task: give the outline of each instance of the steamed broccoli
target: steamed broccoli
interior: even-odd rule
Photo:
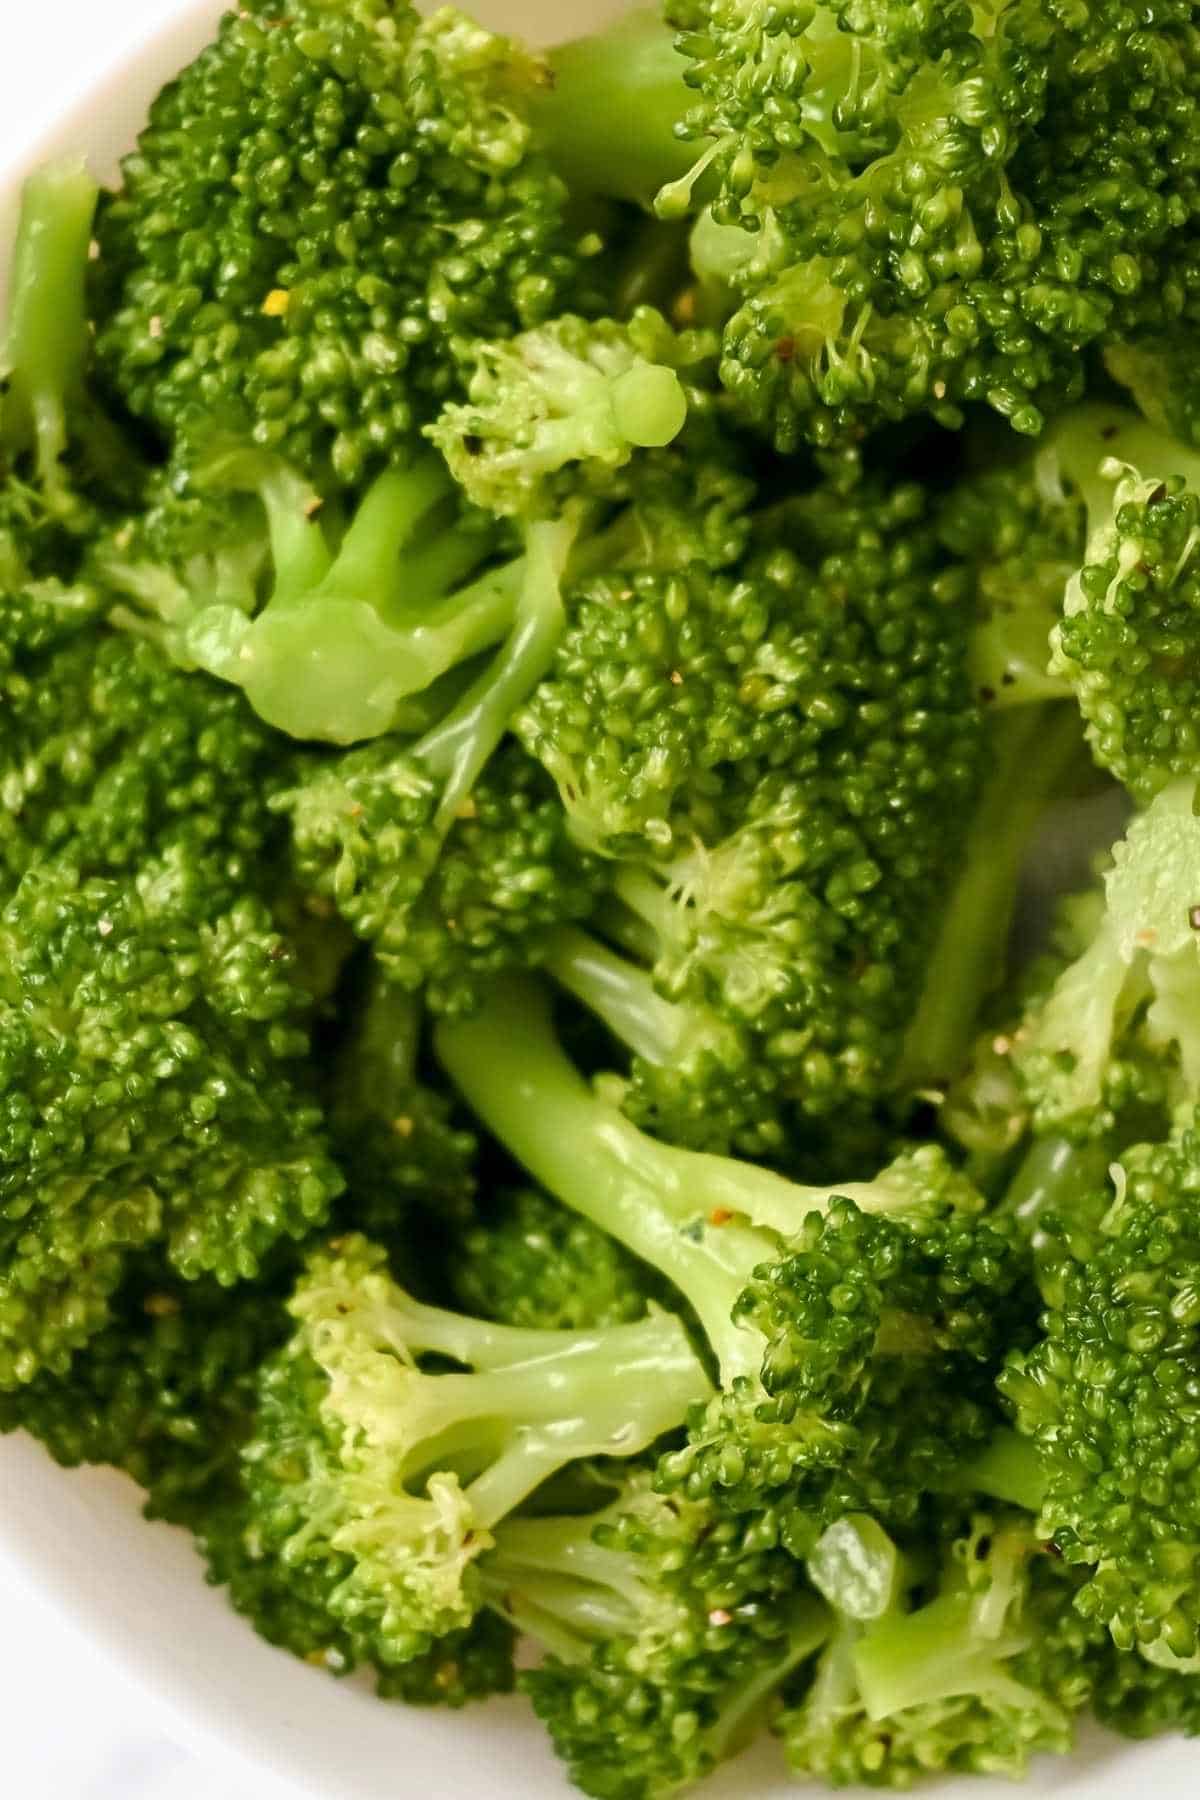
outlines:
[[[586,286],[579,243],[565,220],[565,186],[532,144],[528,107],[546,76],[537,57],[447,7],[425,21],[403,0],[259,0],[226,15],[216,40],[162,92],[115,191],[101,205],[94,285],[99,366],[125,407],[155,428],[184,467],[216,429],[286,457],[319,486],[352,487],[393,457],[403,461],[415,429],[461,386],[459,355],[477,336],[498,337],[551,316],[570,284]]]
[[[829,1612],[804,1582],[800,1566],[761,1528],[723,1520],[709,1506],[658,1497],[645,1477],[636,1475],[600,1515],[510,1522],[498,1532],[497,1547],[481,1570],[503,1611],[546,1650],[543,1659],[521,1682],[578,1787],[601,1800],[660,1800],[689,1786],[743,1747],[769,1714],[775,1695],[813,1654],[828,1631]]]
[[[659,1311],[640,1322],[587,1332],[546,1332],[492,1324],[421,1305],[393,1283],[381,1249],[354,1235],[311,1255],[289,1305],[295,1327],[284,1350],[264,1366],[257,1430],[244,1451],[249,1541],[258,1557],[282,1559],[305,1593],[320,1594],[333,1621],[363,1645],[372,1660],[391,1665],[425,1653],[439,1636],[469,1626],[483,1599],[476,1566],[502,1520],[552,1474],[580,1457],[635,1455],[678,1424],[709,1384],[678,1321]],[[442,1368],[421,1368],[421,1357],[438,1358]]]
[[[933,1478],[989,1436],[989,1385],[1028,1308],[1026,1254],[1020,1230],[978,1218],[980,1198],[932,1146],[899,1158],[872,1181],[809,1189],[761,1167],[654,1142],[586,1084],[557,1042],[543,994],[511,979],[497,984],[475,1017],[438,1026],[437,1053],[461,1093],[493,1134],[558,1199],[609,1233],[676,1287],[697,1316],[720,1372],[720,1393],[692,1415],[687,1448],[663,1459],[661,1478],[696,1499],[713,1493],[726,1506],[751,1512],[786,1503],[799,1542],[823,1508],[854,1492],[905,1514]],[[503,1063],[504,1044],[521,1046],[515,1067]]]
[[[765,1734],[801,1778],[904,1789],[928,1774],[1024,1774],[1034,1754],[1069,1750],[1085,1710],[1131,1736],[1200,1728],[1200,1442],[1197,1438],[1200,1114],[1200,763],[1192,617],[1200,526],[1198,33],[1187,3],[669,0],[543,54],[414,0],[246,0],[161,94],[113,192],[68,158],[26,184],[0,341],[0,1431],[27,1429],[63,1464],[109,1463],[142,1484],[147,1511],[191,1532],[211,1580],[265,1639],[333,1675],[363,1670],[384,1699],[449,1707],[520,1689],[575,1783],[598,1800],[670,1800]]]
[[[1044,1305],[1042,1339],[1026,1353],[1012,1352],[1000,1384],[1021,1429],[1038,1445],[1047,1483],[1039,1525],[1066,1560],[1088,1571],[1076,1603],[1084,1616],[1108,1626],[1118,1647],[1185,1661],[1200,1653],[1200,1494],[1194,1409],[1200,1260],[1194,1213],[1195,1172],[1200,1145],[1195,1111],[1190,1111],[1167,1142],[1131,1147],[1081,1202],[1039,1212],[1038,1280]]]
[[[1093,1637],[1073,1609],[1074,1588],[1037,1541],[1029,1515],[1002,1513],[944,1522],[941,1567],[928,1572],[893,1545],[870,1519],[848,1518],[829,1530],[811,1559],[809,1570],[837,1611],[837,1623],[806,1692],[781,1717],[778,1728],[793,1767],[837,1787],[851,1783],[906,1789],[919,1777],[945,1771],[1022,1776],[1035,1752],[1065,1753],[1073,1746],[1076,1716],[1090,1698]]]

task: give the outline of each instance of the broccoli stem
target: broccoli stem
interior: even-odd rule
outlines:
[[[787,1207],[799,1223],[793,1184],[763,1169],[724,1158],[680,1149],[650,1139],[591,1090],[557,1043],[545,993],[532,983],[506,980],[495,983],[479,1012],[466,1020],[441,1022],[435,1040],[438,1057],[461,1093],[491,1131],[546,1189],[664,1275],[685,1295],[699,1316],[727,1383],[741,1374],[757,1377],[763,1348],[759,1334],[732,1321],[733,1308],[754,1268],[778,1254],[775,1238],[737,1222],[734,1215],[752,1216],[766,1204],[777,1213]]]
[[[955,1485],[957,1492],[981,1494],[1037,1515],[1045,1495],[1046,1479],[1040,1453],[1032,1441],[1004,1427],[996,1432],[985,1448],[960,1469]]]
[[[535,101],[535,124],[556,167],[575,191],[631,201],[649,209],[660,186],[685,174],[695,160],[695,152],[675,133],[692,100],[683,78],[686,63],[675,48],[673,34],[652,9],[627,12],[603,32],[561,45],[548,54],[552,80]]]
[[[673,1315],[658,1312],[640,1322],[589,1333],[524,1331],[469,1321],[448,1323],[428,1349],[472,1365],[473,1372],[428,1377],[429,1434],[405,1465],[409,1479],[453,1464],[457,1454],[477,1462],[480,1446],[501,1422],[504,1447],[466,1489],[475,1524],[488,1531],[518,1507],[546,1478],[583,1456],[633,1456],[682,1423],[693,1405],[708,1398],[708,1384],[683,1326]]]
[[[1104,1185],[1112,1155],[1106,1145],[1089,1141],[1079,1142],[1063,1136],[1053,1135],[1037,1139],[1021,1162],[1004,1194],[1002,1205],[1027,1220],[1034,1221],[1048,1207],[1068,1210]]]
[[[1073,704],[1023,709],[1001,715],[992,722],[989,769],[967,835],[964,864],[946,908],[918,1007],[901,1058],[899,1085],[906,1092],[945,1087],[958,1072],[966,1058],[980,1006],[1002,976],[1021,876],[1032,833],[1079,755],[1081,727]]]
[[[1106,532],[1111,523],[1115,477],[1111,465],[1129,465],[1158,480],[1181,475],[1190,489],[1200,489],[1200,452],[1179,443],[1159,424],[1149,422],[1128,408],[1097,405],[1071,409],[1049,434],[1038,464],[1047,482],[1066,478],[1081,494],[1087,511],[1090,539]]]
[[[1028,1640],[1022,1633],[985,1638],[976,1630],[970,1594],[959,1592],[942,1595],[915,1612],[890,1616],[878,1622],[859,1639],[854,1652],[855,1672],[868,1717],[879,1722],[910,1707],[976,1694],[998,1701],[1010,1700],[1019,1710],[1036,1709],[1055,1721],[1066,1719],[1057,1706],[1005,1673],[1003,1662],[1025,1648]]]
[[[586,1655],[592,1643],[637,1629],[641,1583],[637,1557],[595,1542],[595,1516],[510,1520],[504,1527],[480,1574],[499,1611],[565,1660],[576,1661]]]
[[[549,669],[565,623],[561,583],[574,534],[573,525],[538,524],[528,530],[520,587],[509,637],[498,654],[440,724],[423,738],[412,754],[443,787],[436,819],[436,830],[447,832],[469,797],[478,776],[507,731],[512,716]]]
[[[794,1602],[787,1617],[786,1628],[780,1650],[721,1697],[718,1718],[706,1735],[709,1749],[718,1764],[738,1752],[751,1740],[771,1699],[797,1668],[815,1654],[830,1636],[831,1612],[815,1597],[807,1595]]]
[[[664,999],[656,990],[651,974],[576,927],[565,927],[554,933],[547,943],[542,965],[555,980],[600,1019],[630,1052],[657,1066],[668,1063],[681,1050],[691,1028],[704,1022],[701,1010]]]
[[[11,457],[33,448],[38,478],[50,496],[62,490],[61,459],[67,447],[67,408],[82,396],[88,345],[85,286],[98,188],[81,159],[70,158],[52,163],[33,174],[25,183],[9,285],[8,313],[0,349],[0,371],[8,385],[0,409],[0,441]]]

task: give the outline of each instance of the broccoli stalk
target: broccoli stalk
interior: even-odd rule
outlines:
[[[581,929],[566,926],[552,934],[545,944],[542,965],[556,982],[600,1019],[631,1059],[630,1078],[622,1097],[622,1108],[634,1121],[675,1143],[697,1150],[737,1150],[765,1155],[781,1151],[783,1139],[769,1073],[759,1065],[749,1033],[699,1001],[668,998],[658,990],[651,969]],[[623,920],[615,911],[609,922],[619,931]],[[637,915],[628,915],[636,931]]]
[[[684,82],[686,64],[675,45],[674,35],[652,9],[626,12],[602,32],[555,47],[546,57],[551,79],[536,97],[532,111],[535,128],[558,170],[576,192],[626,200],[650,209],[659,188],[686,175],[696,155],[678,133],[692,98]]]
[[[931,1599],[922,1557],[905,1559],[871,1519],[846,1518],[828,1531],[809,1562],[809,1574],[835,1607],[837,1622],[806,1695],[783,1715],[779,1728],[794,1768],[837,1786],[854,1781],[907,1788],[917,1774],[949,1769],[1021,1776],[1035,1750],[1065,1752],[1073,1743],[1073,1716],[1088,1696],[1089,1682],[1079,1654],[1084,1633],[1073,1625],[1073,1587],[1042,1557],[1027,1514],[977,1515],[951,1540]]]
[[[963,864],[948,899],[916,1012],[909,1026],[898,1074],[898,1086],[903,1093],[942,1087],[960,1073],[982,1005],[1003,978],[1018,892],[1032,838],[1052,801],[1065,790],[1067,777],[1081,762],[1080,730],[1074,707],[1024,707],[1002,714],[993,722],[987,774],[967,831]]]
[[[709,1385],[680,1321],[659,1311],[637,1323],[588,1332],[550,1332],[493,1324],[422,1305],[389,1276],[384,1251],[360,1237],[349,1237],[312,1256],[288,1306],[297,1325],[288,1346],[264,1373],[258,1432],[246,1451],[252,1525],[265,1555],[281,1558],[318,1585],[326,1582],[329,1613],[370,1638],[382,1660],[398,1663],[425,1651],[434,1637],[469,1624],[484,1599],[475,1566],[500,1522],[552,1474],[578,1458],[635,1456],[681,1422]]]
[[[0,469],[21,482],[60,525],[81,536],[93,517],[80,492],[79,478],[119,495],[139,478],[140,462],[111,420],[97,407],[86,383],[92,347],[87,302],[87,274],[99,188],[80,159],[65,158],[43,166],[28,178],[23,188],[18,229],[8,279],[7,315],[0,331]]]

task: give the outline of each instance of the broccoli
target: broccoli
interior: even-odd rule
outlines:
[[[508,340],[476,343],[471,352],[466,401],[450,404],[425,433],[441,451],[454,478],[476,505],[497,513],[530,516],[553,511],[557,498],[554,477],[570,464],[602,472],[623,467],[638,448],[663,448],[677,438],[687,421],[688,397],[678,372],[715,358],[716,340],[704,332],[675,333],[652,307],[639,307],[628,322],[588,321],[569,314]]]
[[[869,1517],[847,1517],[828,1529],[809,1562],[811,1576],[835,1609],[837,1623],[805,1693],[781,1715],[777,1726],[793,1768],[835,1787],[851,1783],[905,1789],[919,1777],[949,1770],[1021,1777],[1035,1752],[1065,1753],[1073,1746],[1075,1717],[1090,1697],[1092,1640],[1073,1608],[1074,1588],[1036,1540],[1028,1514],[998,1513],[942,1522],[942,1566],[929,1575],[918,1556],[906,1557]]]
[[[983,733],[966,674],[971,617],[963,573],[943,556],[919,486],[866,481],[844,494],[821,485],[751,523],[752,536],[779,540],[726,571],[611,571],[571,601],[571,619],[552,668],[515,723],[520,737],[554,775],[577,837],[617,861],[613,890],[643,929],[639,956],[665,1000],[682,1003],[674,1029],[662,1009],[629,1046],[643,1064],[672,1064],[670,1044],[646,1056],[646,1036],[676,1035],[684,1053],[728,1065],[736,1117],[727,1141],[754,1152],[778,1145],[781,1126],[764,1114],[763,1087],[810,1119],[880,1097],[892,1084],[905,1020],[922,982],[938,895],[953,875],[962,843],[946,823],[963,817],[978,778]],[[611,1022],[619,978],[610,970],[603,993],[572,988]],[[637,966],[628,974],[626,1030],[650,986]],[[693,1113],[704,1114],[703,1084],[690,1090]]]
[[[1151,424],[1114,409],[1097,417],[1080,443],[1070,420],[1055,451],[1063,472],[1074,479],[1087,503],[1088,533],[1086,552],[1068,584],[1053,638],[1052,676],[1068,681],[1078,698],[1095,761],[1122,781],[1138,803],[1145,803],[1170,780],[1200,774],[1200,752],[1193,720],[1197,696],[1192,677],[1193,621],[1198,603],[1192,557],[1200,535],[1200,460]],[[1090,440],[1103,439],[1101,457]]]
[[[508,1522],[481,1572],[501,1609],[546,1650],[543,1660],[520,1680],[577,1786],[601,1800],[665,1800],[744,1747],[795,1669],[810,1659],[828,1631],[828,1610],[803,1582],[800,1567],[761,1528],[723,1520],[708,1506],[660,1498],[644,1476],[635,1475],[600,1515]]]
[[[457,1088],[494,1136],[551,1194],[611,1235],[675,1286],[696,1315],[720,1372],[720,1394],[693,1412],[687,1447],[663,1458],[659,1478],[695,1499],[714,1493],[730,1508],[752,1512],[786,1501],[801,1535],[832,1497],[869,1490],[873,1501],[907,1512],[935,1476],[989,1436],[990,1385],[1003,1352],[1023,1329],[1029,1281],[1023,1235],[1011,1225],[979,1219],[980,1198],[932,1145],[899,1158],[871,1182],[807,1188],[760,1166],[657,1143],[637,1130],[601,1092],[593,1092],[559,1046],[542,992],[510,978],[497,984],[475,1016],[437,1026],[436,1052]],[[503,1045],[518,1047],[514,1066],[502,1060]]]
[[[146,1490],[147,1515],[192,1525],[205,1520],[236,1484],[240,1449],[252,1426],[259,1364],[286,1336],[287,1319],[277,1287],[242,1283],[232,1294],[209,1277],[187,1283],[162,1262],[131,1260],[131,1268],[113,1302],[109,1321],[64,1374],[42,1371],[18,1391],[0,1393],[0,1430],[24,1429],[36,1436],[62,1465],[107,1464],[121,1469]]]
[[[80,878],[69,866],[31,867],[0,916],[0,1054],[3,1060],[3,1175],[0,1179],[0,1389],[20,1387],[43,1369],[62,1374],[75,1352],[106,1325],[129,1258],[159,1246],[171,1268],[189,1280],[208,1274],[226,1286],[256,1275],[276,1242],[305,1235],[325,1219],[343,1181],[328,1153],[320,1111],[306,1091],[302,1063],[308,1048],[302,998],[289,979],[286,948],[262,904],[244,895],[226,910],[204,911],[210,868],[182,851],[143,865],[134,884]]]
[[[586,294],[582,244],[565,221],[566,187],[532,145],[529,103],[547,77],[538,58],[446,7],[425,21],[404,0],[260,0],[225,15],[217,39],[160,94],[115,192],[101,202],[93,289],[99,369],[126,409],[152,426],[184,468],[217,430],[285,457],[320,488],[354,488],[386,462],[407,460],[414,431],[462,386],[459,355],[476,337],[500,337],[551,317],[565,293]]]
[[[551,1475],[579,1457],[635,1455],[682,1422],[689,1405],[707,1391],[708,1381],[677,1320],[661,1312],[636,1323],[587,1332],[525,1331],[427,1307],[409,1297],[389,1276],[383,1250],[353,1235],[311,1255],[290,1302],[294,1333],[281,1353],[265,1365],[256,1431],[244,1452],[250,1534],[258,1556],[281,1559],[376,1661],[395,1665],[426,1652],[438,1636],[468,1627],[483,1601],[475,1567],[501,1521]],[[420,1368],[423,1355],[458,1365],[460,1372]]]
[[[1067,1562],[1087,1570],[1076,1604],[1083,1615],[1109,1627],[1117,1646],[1186,1660],[1200,1653],[1200,1569],[1197,1528],[1200,1500],[1196,1471],[1200,1461],[1192,1401],[1197,1355],[1196,1281],[1200,1267],[1193,1199],[1200,1119],[1190,1110],[1167,1141],[1130,1147],[1083,1200],[1039,1211],[1038,1279],[1044,1306],[1042,1338],[1028,1351],[1012,1350],[999,1383],[1021,1430],[1038,1445],[1047,1484],[1039,1524]]]
[[[1121,1110],[1159,1100],[1164,1107],[1191,1102],[1200,1091],[1200,1042],[1194,1042],[1197,957],[1194,898],[1200,862],[1200,823],[1194,811],[1195,782],[1177,782],[1162,790],[1117,845],[1103,885],[1104,904],[1088,915],[1092,925],[1078,951],[1044,993],[1035,993],[1013,1038],[1011,1054],[1039,1129],[1086,1134]]]
[[[1004,8],[993,19],[941,7],[856,9],[841,0],[792,9],[682,0],[677,11],[703,101],[694,126],[721,172],[718,196],[701,211],[692,251],[704,285],[729,288],[721,376],[744,415],[786,453],[802,442],[828,443],[922,411],[955,428],[969,403],[983,403],[1028,435],[1083,392],[1083,349],[1169,331],[1185,307],[1196,209],[1186,170],[1198,70],[1186,7],[1169,8],[1149,25],[1109,8],[1069,14],[1050,3]],[[665,189],[659,203],[668,213],[692,207],[690,180]]]
[[[242,448],[213,450],[192,473],[188,495],[210,496],[207,508],[167,500],[131,524],[123,522],[98,545],[90,562],[97,580],[119,597],[113,622],[150,635],[184,668],[201,668],[244,689],[259,716],[292,737],[347,745],[395,730],[404,703],[503,640],[513,627],[537,552],[487,570],[465,584],[492,548],[487,522],[457,511],[448,477],[432,455],[377,476],[338,541],[322,522],[320,502],[297,472],[273,454]],[[219,496],[247,492],[260,501],[264,524],[258,548],[238,506],[225,524]],[[257,598],[263,561],[270,563],[270,593],[261,608]]]

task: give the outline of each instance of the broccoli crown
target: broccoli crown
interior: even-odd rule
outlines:
[[[678,437],[686,422],[688,399],[680,374],[716,357],[716,337],[701,331],[677,332],[651,307],[639,307],[628,321],[587,320],[568,313],[508,340],[477,342],[471,347],[466,401],[449,404],[426,433],[442,452],[453,475],[474,503],[501,515],[529,516],[554,510],[562,489],[553,478],[570,466],[572,481],[594,470],[599,476],[625,465],[639,448],[662,448]]]
[[[531,147],[525,107],[545,75],[537,58],[447,8],[425,22],[407,5],[378,0],[291,0],[282,8],[259,1],[226,15],[217,39],[159,95],[135,151],[123,164],[121,190],[104,198],[97,229],[101,255],[95,277],[99,367],[124,404],[184,453],[221,427],[285,455],[320,482],[352,487],[380,463],[403,453],[415,428],[459,387],[458,358],[465,341],[502,336],[547,317],[582,269],[564,218],[565,188]]]
[[[205,1520],[214,1502],[222,1501],[236,1483],[238,1455],[253,1419],[258,1364],[285,1336],[287,1321],[278,1292],[243,1283],[233,1294],[208,1277],[184,1283],[169,1266],[135,1260],[111,1307],[111,1318],[64,1375],[42,1372],[20,1390],[0,1396],[0,1430],[23,1428],[36,1436],[62,1465],[107,1464],[120,1468],[147,1490],[147,1513],[190,1525]]]
[[[268,808],[270,794],[281,786],[277,745],[236,695],[202,678],[188,678],[172,670],[152,644],[97,631],[102,598],[90,587],[40,582],[6,595],[0,627],[0,692],[3,696],[2,740],[8,773],[0,799],[1,858],[9,891],[33,861],[65,860],[86,876],[135,876],[144,862],[174,847],[208,865],[208,907],[226,905],[247,888],[265,888],[284,857],[283,833]]]
[[[1161,433],[1129,416],[1109,430],[1106,458],[1093,485],[1089,515],[1091,527],[1086,555],[1067,587],[1063,614],[1055,629],[1053,672],[1069,681],[1078,698],[1095,760],[1113,773],[1142,804],[1172,780],[1200,773],[1200,753],[1193,721],[1197,695],[1192,669],[1195,622],[1200,600],[1191,558],[1200,535],[1200,463]]]
[[[1197,1528],[1200,1500],[1196,1471],[1200,1458],[1189,1396],[1195,1375],[1198,1319],[1193,1297],[1200,1267],[1192,1194],[1200,1137],[1193,1114],[1166,1143],[1132,1147],[1114,1167],[1115,1197],[1103,1186],[1070,1211],[1048,1209],[1040,1215],[1039,1282],[1045,1306],[1042,1338],[1029,1351],[1011,1354],[1000,1383],[1020,1428],[1038,1444],[1047,1482],[1041,1525],[1069,1562],[1087,1565],[1090,1572],[1076,1603],[1085,1616],[1107,1623],[1119,1648],[1159,1647],[1175,1657],[1190,1658],[1199,1650]]]
[[[576,1785],[599,1800],[661,1800],[702,1778],[743,1744],[768,1710],[775,1692],[818,1647],[828,1627],[826,1608],[804,1585],[800,1566],[780,1548],[767,1525],[725,1521],[710,1508],[661,1499],[637,1476],[599,1518],[520,1522],[500,1533],[491,1580],[503,1583],[516,1616],[549,1652],[521,1681]]]
[[[440,845],[430,818],[434,789],[409,748],[386,739],[315,767],[280,802],[289,813],[296,870],[301,883],[331,900],[359,936],[367,940],[391,979],[409,988],[423,987],[434,1010],[453,1013],[472,1005],[481,979],[506,968],[534,966],[549,928],[589,914],[599,885],[592,858],[574,843],[543,771],[515,745],[504,745],[460,805]]]
[[[687,1447],[663,1455],[658,1479],[689,1497],[752,1513],[785,1503],[794,1542],[805,1543],[814,1516],[851,1496],[914,1511],[931,1480],[985,1440],[992,1427],[991,1384],[1004,1351],[1017,1333],[1031,1286],[1024,1235],[1015,1221],[980,1219],[980,1197],[934,1145],[900,1156],[872,1180],[809,1188],[753,1164],[656,1142],[622,1117],[604,1090],[589,1087],[559,1046],[541,995],[509,980],[490,992],[477,1015],[437,1027],[437,1052],[460,1092],[500,1142],[550,1193],[622,1243],[678,1289],[697,1317],[720,1370],[720,1393],[692,1413]],[[522,1045],[520,1072],[512,1081],[497,1054],[504,1043]],[[859,1358],[822,1347],[826,1327],[832,1344],[859,1342]],[[912,1300],[889,1311],[891,1281]]]
[[[361,1654],[381,1664],[400,1664],[431,1649],[434,1639],[469,1626],[483,1599],[476,1564],[501,1520],[552,1474],[578,1457],[635,1455],[681,1421],[689,1403],[706,1390],[706,1379],[677,1321],[662,1313],[639,1323],[588,1333],[527,1331],[421,1306],[388,1276],[384,1252],[361,1237],[348,1237],[311,1256],[289,1306],[297,1326],[284,1351],[265,1366],[256,1434],[244,1451],[250,1522],[246,1533],[258,1556],[274,1558],[298,1573],[298,1584],[362,1645]],[[425,1354],[458,1366],[458,1373],[422,1369]]]
[[[456,1302],[467,1312],[515,1326],[553,1330],[576,1330],[621,1324],[643,1318],[652,1299],[662,1297],[661,1285],[608,1235],[539,1192],[525,1186],[492,1197],[484,1218],[467,1228],[456,1244],[452,1274]]]
[[[835,496],[821,487],[764,521],[778,545],[716,579],[700,567],[670,576],[607,576],[577,607],[552,669],[517,724],[526,742],[554,774],[575,829],[586,842],[626,858],[615,891],[651,932],[650,971],[665,998],[696,1003],[751,1035],[754,1056],[787,1099],[812,1117],[876,1096],[889,1084],[903,1026],[923,976],[937,904],[962,844],[946,826],[974,792],[980,760],[980,722],[965,672],[970,619],[958,571],[945,567],[918,487],[867,484]]]
[[[1160,332],[1187,309],[1196,205],[1186,148],[1197,116],[1198,63],[1188,6],[1165,7],[1149,25],[1117,4],[1072,11],[1051,0],[1007,7],[985,26],[967,10],[939,6],[860,8],[830,0],[814,7],[681,5],[680,13],[703,101],[697,129],[713,138],[721,182],[711,221],[695,238],[698,262],[733,277],[735,310],[725,329],[722,377],[746,415],[786,451],[924,411],[954,426],[965,402],[983,402],[1027,434],[1083,390],[1082,346]],[[690,201],[687,181],[659,199],[669,211]]]
[[[850,1537],[858,1551],[822,1590],[838,1610],[838,1626],[823,1650],[807,1689],[777,1723],[792,1767],[835,1787],[852,1784],[903,1789],[936,1772],[957,1772],[1022,1777],[1036,1752],[1064,1753],[1073,1747],[1075,1716],[1091,1696],[1095,1640],[1072,1606],[1074,1586],[1037,1543],[1027,1515],[1001,1513],[941,1521],[942,1566],[930,1580],[904,1561],[868,1518],[843,1520],[826,1535]],[[872,1559],[886,1564],[888,1580],[867,1584],[862,1575]],[[819,1581],[829,1573],[815,1558],[809,1567]]]
[[[851,1199],[833,1195],[824,1213],[809,1215],[778,1261],[757,1268],[736,1302],[733,1317],[764,1346],[758,1381],[739,1379],[692,1417],[687,1447],[663,1457],[659,1479],[695,1499],[715,1492],[726,1506],[752,1511],[771,1501],[790,1513],[789,1546],[795,1549],[824,1522],[849,1509],[910,1524],[922,1496],[985,1442],[993,1427],[992,1384],[1007,1347],[1022,1337],[1028,1320],[1028,1258],[1023,1233],[1013,1222],[979,1220],[977,1198],[964,1190],[967,1211],[945,1213],[936,1173],[925,1195],[915,1177],[913,1203],[893,1216],[863,1212]],[[942,1190],[960,1196],[943,1178]]]
[[[321,1118],[296,1069],[308,1046],[302,997],[289,978],[287,948],[261,904],[244,896],[226,910],[204,911],[208,866],[176,855],[143,867],[136,885],[78,878],[69,868],[31,869],[0,916],[0,1055],[3,1061],[2,1271],[0,1278],[0,1388],[19,1387],[43,1368],[62,1374],[73,1352],[104,1326],[130,1253],[160,1244],[171,1267],[188,1279],[211,1274],[225,1286],[254,1275],[276,1242],[304,1235],[323,1219],[343,1183],[326,1150]]]

